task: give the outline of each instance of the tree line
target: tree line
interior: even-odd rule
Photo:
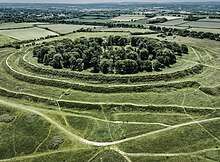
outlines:
[[[177,61],[177,55],[188,54],[188,47],[185,45],[180,45],[176,43],[164,41],[160,41],[156,39],[139,37],[131,37],[129,38],[121,36],[110,36],[108,37],[78,38],[73,41],[70,39],[57,40],[50,42],[45,42],[40,45],[36,46],[33,51],[33,56],[37,58],[37,62],[45,65],[49,65],[56,69],[69,68],[76,71],[81,71],[85,70],[93,73],[97,73],[101,72],[105,74],[132,74],[145,71],[149,72],[153,71],[160,71],[162,68],[169,67]]]
[[[156,31],[160,33],[164,33],[167,36],[177,35],[185,37],[189,37],[203,39],[208,39],[213,40],[220,41],[220,34],[218,33],[205,32],[199,31],[201,32],[193,31],[192,31],[185,29],[170,28],[157,26],[151,26],[148,28],[154,31]]]

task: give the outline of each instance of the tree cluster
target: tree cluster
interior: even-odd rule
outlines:
[[[150,20],[149,23],[150,24],[163,23],[167,21],[169,21],[165,18],[155,18],[157,19]]]
[[[201,17],[190,15],[188,17],[184,18],[184,21],[198,21],[199,19],[203,19],[207,17]]]
[[[177,35],[185,37],[189,37],[203,39],[208,39],[213,40],[220,41],[220,34],[218,33],[205,32],[199,31],[201,32],[187,30],[185,29],[169,28],[157,26],[150,26],[149,28],[154,31],[156,31],[160,33],[164,33],[167,36]]]
[[[73,41],[69,39],[58,40],[50,42],[45,42],[40,45],[36,46],[33,51],[33,56],[37,58],[38,63],[41,63],[45,65],[49,65],[57,69],[66,68],[70,68],[71,70],[80,71],[86,70],[95,73],[101,72],[105,74],[132,74],[145,71],[149,72],[153,71],[159,71],[163,68],[168,67],[173,64],[176,63],[177,55],[188,54],[188,49],[186,45],[180,45],[176,43],[168,42],[164,41],[160,41],[156,39],[139,37],[133,37],[129,38],[121,36],[110,36],[102,38],[101,37],[85,38],[84,37],[76,39]]]

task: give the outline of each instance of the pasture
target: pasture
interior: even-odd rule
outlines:
[[[207,32],[216,33],[220,33],[220,29],[216,29],[206,28],[191,28],[188,30],[193,31],[201,32],[199,31],[203,32]]]
[[[194,21],[186,23],[179,25],[179,26],[183,27],[187,27],[202,28],[207,28],[216,29],[220,29],[220,22],[212,22],[198,21]]]
[[[102,27],[98,26],[94,26],[84,25],[75,25],[59,24],[50,24],[48,25],[37,25],[40,27],[47,28],[53,31],[63,34],[70,33],[74,31],[76,31],[80,29],[89,29],[87,28],[93,29],[97,29],[97,30]]]
[[[0,34],[13,38],[19,40],[23,40],[38,39],[42,37],[58,35],[58,34],[47,30],[35,27],[33,28],[21,29],[5,30],[0,30]]]
[[[36,22],[34,23],[0,23],[0,30],[12,29],[21,28],[33,27],[34,25],[45,24],[45,23]]]
[[[156,16],[152,18],[149,19],[152,20],[161,18],[165,18],[169,21],[174,20],[182,19],[182,17],[170,16]]]
[[[0,34],[0,46],[1,46],[5,44],[11,43],[16,41],[16,39],[10,37]]]
[[[147,29],[130,28],[103,28],[99,30],[101,31],[108,32],[106,31],[111,32],[128,32],[135,33],[136,32],[145,33],[149,32],[149,33],[154,31]]]
[[[120,15],[122,16],[115,17],[112,19],[110,19],[114,21],[125,22],[134,21],[138,20],[145,19],[145,16],[143,15]]]
[[[178,18],[180,19],[176,19],[168,21],[163,23],[159,23],[158,25],[169,26],[177,26],[181,24],[187,23],[187,21],[184,21],[183,18]]]

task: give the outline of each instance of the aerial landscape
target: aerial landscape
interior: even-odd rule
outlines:
[[[0,162],[220,162],[220,1],[174,1],[137,1],[115,0],[91,1],[68,0],[52,1],[48,0],[30,1],[9,0],[0,2]]]

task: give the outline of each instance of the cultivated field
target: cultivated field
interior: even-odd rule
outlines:
[[[49,36],[58,35],[58,34],[47,30],[35,27],[33,28],[21,29],[5,30],[0,30],[0,34],[16,39],[20,40],[24,40],[37,39],[43,37]]]
[[[197,21],[202,22],[219,22],[220,24],[220,19],[212,19],[207,18],[203,19],[200,19]]]
[[[62,39],[67,38],[72,39],[72,40],[77,38],[84,37],[90,38],[91,37],[107,37],[111,35],[121,35],[128,36],[131,34],[128,32],[123,32],[125,31],[119,32],[112,31],[108,32],[78,32],[66,35],[67,36],[63,36],[51,38],[44,40],[37,41],[35,42],[40,43],[50,41]],[[125,28],[124,30],[126,30]]]
[[[0,134],[1,141],[0,150],[0,162],[12,161],[43,161],[47,162],[74,161],[78,162],[85,161],[91,162],[106,161],[151,162],[155,161],[170,162],[193,162],[220,161],[220,133],[219,129],[220,123],[220,77],[220,53],[220,42],[215,41],[171,36],[160,40],[174,41],[180,44],[186,44],[189,48],[189,54],[179,58],[176,64],[159,72],[146,72],[130,75],[96,74],[77,72],[65,69],[56,69],[37,63],[36,58],[32,57],[32,46],[18,50],[11,48],[4,48],[0,49]],[[57,39],[69,38],[73,39],[81,37],[100,37],[112,35],[123,35],[127,37],[131,36],[129,32],[119,32],[113,28],[111,32],[97,32],[76,33],[60,37],[52,38],[42,41],[49,41]],[[156,34],[143,35],[144,37],[158,38]],[[37,31],[42,29],[33,28]],[[133,29],[138,31],[141,29]]]
[[[7,36],[3,35],[0,34],[0,46],[6,44],[11,43],[16,41],[16,39],[11,38]]]
[[[203,32],[207,32],[216,33],[220,33],[220,29],[216,29],[206,28],[191,28],[188,30],[193,31],[201,32],[199,31]]]
[[[126,21],[124,22],[130,21],[134,21],[138,20],[145,19],[145,16],[143,15],[123,15],[116,17],[110,20],[117,21]]]
[[[89,17],[91,18],[82,18],[84,19],[80,18],[67,19],[67,21],[73,21],[86,22],[99,22],[103,23],[110,22],[115,22],[113,20],[109,19],[101,19],[93,18]]]
[[[129,32],[133,33],[137,32],[140,33],[138,32],[142,33],[146,33],[155,32],[153,31],[148,29],[144,29],[132,28],[103,28],[99,31],[103,31],[107,32],[105,31],[114,32]]]
[[[165,18],[169,21],[173,20],[182,19],[182,17],[170,16],[156,16],[152,18],[149,19],[152,20],[160,18]]]
[[[48,28],[53,31],[63,34],[69,33],[80,29],[89,29],[87,28],[93,29],[97,29],[97,30],[102,27],[98,26],[94,26],[84,25],[74,25],[58,24],[51,24],[49,25],[37,25],[44,28]]]
[[[44,24],[46,23],[41,23],[37,22],[35,23],[1,23],[0,26],[0,30],[11,29],[22,28],[33,27],[33,25]]]
[[[220,22],[210,22],[196,21],[192,21],[192,22],[181,24],[183,25],[178,25],[180,26],[187,27],[188,26],[196,28],[207,28],[220,29]]]
[[[164,23],[158,23],[165,26],[177,26],[181,24],[187,23],[187,21],[185,21],[181,18],[173,20],[171,20]]]

